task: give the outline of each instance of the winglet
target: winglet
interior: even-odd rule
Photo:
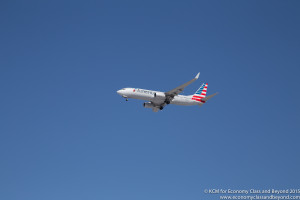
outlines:
[[[196,75],[195,79],[198,79],[200,74],[200,72]]]

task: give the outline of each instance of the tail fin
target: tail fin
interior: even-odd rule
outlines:
[[[203,83],[201,86],[192,97],[192,100],[201,101],[201,99],[206,97],[207,90],[208,84],[209,83]]]

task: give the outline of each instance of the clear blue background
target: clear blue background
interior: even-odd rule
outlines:
[[[299,117],[300,9],[300,1],[73,1],[1,1],[0,6],[0,98],[0,199],[57,200],[63,199],[147,200],[218,199],[218,195],[207,195],[202,191],[207,188],[240,189],[283,189],[299,187],[300,173],[299,142],[300,136]],[[133,100],[126,102],[115,91],[125,87],[136,87],[164,91],[168,91],[193,78],[200,71],[200,79],[185,89],[184,94],[193,94],[203,82],[208,82],[208,94],[220,92],[203,107],[168,106],[161,112],[155,113],[142,106],[143,101]]]

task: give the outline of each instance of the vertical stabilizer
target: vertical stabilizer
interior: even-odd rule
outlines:
[[[201,86],[192,97],[192,100],[201,101],[201,99],[206,97],[207,90],[208,84],[209,83],[203,83]]]

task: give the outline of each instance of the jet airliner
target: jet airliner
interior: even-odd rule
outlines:
[[[124,88],[117,91],[117,93],[127,100],[128,102],[128,98],[138,99],[148,101],[142,105],[146,108],[152,108],[153,111],[156,112],[163,109],[166,105],[170,104],[181,105],[195,105],[202,106],[208,100],[219,93],[215,93],[209,96],[206,96],[207,89],[208,85],[207,83],[203,83],[199,89],[197,90],[195,94],[191,95],[179,95],[184,89],[186,87],[195,81],[199,78],[200,72],[199,72],[194,79],[191,80],[186,83],[167,92],[154,91],[150,90],[135,88]]]

